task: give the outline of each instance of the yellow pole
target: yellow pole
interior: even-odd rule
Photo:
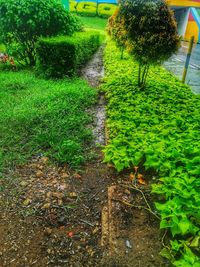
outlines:
[[[185,83],[186,78],[189,65],[191,56],[194,43],[194,36],[192,36],[190,40],[189,47],[186,60],[184,69],[182,79],[182,83]]]

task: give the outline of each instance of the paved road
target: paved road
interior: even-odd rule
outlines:
[[[192,53],[189,70],[188,69],[188,74],[186,79],[186,83],[190,85],[192,89],[192,91],[196,94],[200,94],[200,44],[196,44],[194,48]],[[179,51],[177,55],[173,55],[168,61],[164,63],[164,65],[167,69],[173,73],[179,78],[181,79],[183,71],[189,44],[188,42],[182,42],[182,46]]]

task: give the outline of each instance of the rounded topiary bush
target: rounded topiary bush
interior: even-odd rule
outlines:
[[[173,12],[167,4],[165,0],[121,0],[120,5],[119,16],[122,21],[123,19],[123,26],[126,32],[126,36],[129,41],[129,51],[139,63],[139,81],[138,79],[139,86],[143,87],[145,85],[146,79],[150,65],[156,65],[161,63],[166,60],[174,53],[178,50],[180,43],[180,37],[178,36],[177,27]]]
[[[15,56],[15,58],[23,64],[34,66],[36,62],[36,43],[40,37],[55,36],[61,34],[66,35],[70,35],[81,27],[79,21],[65,9],[59,0],[0,0],[0,34],[2,40],[6,45],[10,55]]]

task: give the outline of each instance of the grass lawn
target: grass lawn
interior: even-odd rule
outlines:
[[[0,44],[0,53],[5,52],[5,46],[2,44]]]
[[[86,127],[91,122],[91,118],[86,111],[95,101],[96,97],[96,92],[87,85],[86,82],[79,79],[54,81],[39,79],[29,72],[20,72],[16,73],[10,72],[0,72],[0,79],[1,83],[0,90],[0,167],[10,167],[40,153],[47,155],[61,163],[68,163],[70,166],[75,167],[84,162],[88,149],[89,151],[92,136],[91,130]]]
[[[107,23],[108,20],[106,19],[101,18],[97,17],[87,17],[79,16],[79,17],[83,23],[86,28],[91,28],[101,30],[105,30]]]
[[[60,163],[67,163],[72,167],[76,167],[84,162],[89,155],[92,134],[91,130],[87,126],[92,119],[86,110],[91,107],[96,100],[96,94],[95,90],[89,87],[86,82],[80,79],[74,79],[54,81],[36,78],[32,72],[26,71],[12,72],[1,70],[0,73],[0,165],[0,172],[8,167],[12,167],[25,161],[35,155],[46,155]],[[107,19],[86,17],[80,17],[85,27],[96,29],[103,31],[106,27]],[[4,51],[5,47],[0,44],[0,51]]]

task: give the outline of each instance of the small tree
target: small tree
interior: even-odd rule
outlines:
[[[74,17],[66,11],[60,0],[0,0],[0,35],[3,42],[5,43],[10,54],[15,56],[19,61],[31,66],[34,66],[36,62],[36,43],[40,37],[45,36],[54,36],[60,34],[72,34],[80,25]]]
[[[168,6],[164,0],[120,0],[120,11],[119,15],[124,21],[124,26],[126,31],[128,35],[129,43],[129,50],[139,64],[138,80],[138,84],[142,89],[145,85],[148,74],[150,65],[155,65],[160,64],[164,61],[168,59],[171,55],[177,51],[180,45],[180,38],[177,33],[177,26],[174,18],[173,11],[170,10]]]
[[[108,23],[108,33],[111,37],[111,38],[115,40],[117,45],[119,48],[121,52],[121,59],[123,59],[123,54],[126,47],[128,38],[127,37],[127,33],[124,26],[124,21],[123,17],[120,17],[119,13],[119,9],[116,9],[115,13],[109,18]]]

